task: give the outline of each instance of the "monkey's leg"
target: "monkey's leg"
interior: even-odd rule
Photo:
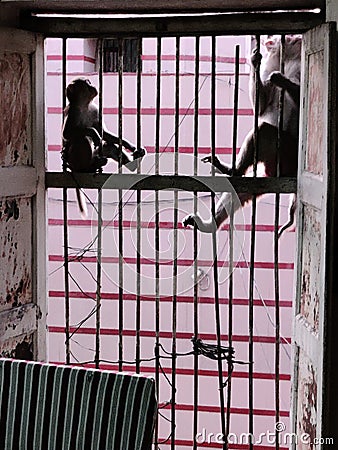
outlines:
[[[85,136],[89,136],[93,141],[95,147],[98,147],[101,143],[102,140],[100,135],[97,130],[93,127],[87,127],[85,130]]]
[[[236,159],[236,164],[235,171],[233,171],[232,167],[222,163],[216,156],[213,160],[212,154],[202,158],[202,161],[206,163],[210,163],[214,165],[218,171],[226,175],[231,176],[243,176],[246,172],[249,167],[253,164],[254,150],[254,144],[253,146],[254,138],[254,134],[252,130],[251,130],[246,137],[242,145],[239,153]]]
[[[146,154],[146,150],[142,148],[137,149],[131,144],[128,141],[122,140],[122,145],[128,145],[128,147],[133,153],[131,154],[127,153],[123,148],[120,152],[119,144],[119,140],[117,137],[104,130],[103,137],[106,143],[103,147],[103,156],[113,159],[118,162],[121,160],[122,165],[126,166],[130,171],[135,171],[137,168],[137,159],[142,157]]]
[[[236,211],[253,198],[253,194],[247,193],[242,193],[238,195],[238,201],[237,198],[233,199],[232,193],[224,193],[219,200],[216,205],[215,210],[215,218],[211,217],[206,220],[202,219],[199,214],[191,214],[185,217],[182,222],[184,227],[196,225],[200,232],[211,233],[219,228],[226,220],[229,216],[231,211]]]
[[[255,149],[254,142],[254,130],[251,130],[246,136],[238,154],[236,160],[236,166],[235,171],[231,174],[234,176],[244,176],[247,171],[254,163],[254,153]]]
[[[120,151],[119,147],[117,145],[113,144],[107,142],[107,143],[102,146],[102,153],[104,157],[113,159],[117,162],[119,162],[121,157],[122,166],[123,165],[125,165],[132,161],[124,150]]]
[[[264,163],[266,176],[276,176],[277,153],[278,141],[278,128],[268,123],[264,122],[259,125],[257,136],[258,141],[257,156],[257,163]],[[235,175],[244,176],[249,167],[253,166],[255,153],[255,133],[252,129],[245,139],[240,151],[237,159]],[[286,146],[290,147],[290,141],[285,142],[285,137],[282,140],[282,147],[280,151],[280,163],[282,169],[282,159],[287,153],[284,148]]]
[[[206,220],[202,218],[199,214],[192,214],[188,215],[183,219],[182,223],[184,227],[196,225],[199,231],[207,233],[211,233],[217,230],[221,224],[225,221],[228,216],[230,211],[231,206],[231,194],[227,193],[223,193],[216,205],[215,210],[215,217],[210,216],[210,218]]]
[[[220,162],[217,157],[213,165],[224,174],[230,176],[244,176],[248,169],[253,165],[255,148],[254,141],[254,130],[251,130],[247,135],[243,143],[237,156],[235,170],[231,167]],[[275,128],[270,125],[263,123],[258,127],[258,138],[259,146],[257,154],[257,162],[265,162],[266,159],[270,157],[269,153],[269,149],[265,148],[270,144],[270,139],[274,132],[270,128]],[[212,156],[207,156],[202,159],[203,162],[212,162]],[[273,150],[271,154],[275,154]]]

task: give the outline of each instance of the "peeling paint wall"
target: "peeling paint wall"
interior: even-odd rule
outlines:
[[[309,103],[308,118],[309,122],[308,124],[307,147],[306,170],[317,175],[323,175],[323,153],[325,146],[324,147],[323,104],[324,67],[324,55],[322,51],[311,54],[309,57],[309,84],[308,89]]]
[[[34,277],[33,262],[33,217],[32,198],[18,197],[1,197],[1,184],[0,186],[0,273],[1,277],[0,290],[0,356],[17,357],[27,359],[33,359],[35,337],[34,333],[39,315],[39,308],[34,304],[33,293],[33,281]],[[32,151],[32,55],[26,51],[19,52],[14,50],[0,50],[0,105],[2,117],[0,123],[0,170],[15,170],[16,166],[29,166],[33,164]],[[8,49],[11,45],[10,40],[2,46]],[[14,181],[18,185],[23,181],[19,178]],[[26,192],[24,186],[21,192]]]
[[[326,450],[325,438],[331,438],[327,419],[335,401],[329,390],[335,393],[334,375],[334,365],[330,363],[328,349],[331,344],[327,342],[329,322],[333,319],[331,304],[335,299],[331,275],[336,276],[332,271],[333,257],[335,246],[332,237],[334,232],[333,219],[334,208],[332,194],[336,178],[334,158],[335,142],[333,137],[335,133],[335,88],[336,82],[334,64],[336,56],[336,32],[334,23],[326,23],[308,31],[304,36],[302,60],[303,64],[301,99],[300,158],[298,177],[298,254],[296,300],[294,328],[294,341],[293,410],[293,430],[299,438],[295,450]]]
[[[32,301],[32,226],[31,203],[30,199],[21,198],[23,199],[0,199],[0,241],[1,263],[1,276],[2,282],[0,286],[0,312],[10,308],[17,307]]]
[[[33,336],[31,333],[30,335],[8,340],[0,345],[0,356],[7,358],[12,358],[28,360],[33,360]]]
[[[29,55],[22,55],[18,53],[0,53],[0,109],[2,112],[2,117],[0,123],[0,166],[26,165],[30,165],[32,161],[32,151],[30,139],[31,133],[31,100],[30,59]]]
[[[311,361],[301,349],[300,351],[299,360],[300,362],[298,376],[298,388],[299,398],[297,416],[297,436],[304,436],[304,439],[300,439],[297,446],[297,450],[314,450],[316,446],[315,446],[314,441],[316,437],[317,413],[317,376],[316,371]]]
[[[302,254],[302,276],[301,283],[302,287],[301,291],[300,308],[300,312],[305,318],[315,332],[319,332],[319,303],[321,291],[321,284],[320,271],[321,267],[319,263],[321,256],[321,213],[311,206],[304,206],[304,215],[307,219],[304,223],[303,229]]]

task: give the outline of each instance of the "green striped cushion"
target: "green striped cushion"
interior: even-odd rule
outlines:
[[[147,450],[151,448],[153,425],[156,406],[154,380],[138,376],[66,366],[61,366],[6,359],[0,359],[0,449],[9,450],[81,450]]]

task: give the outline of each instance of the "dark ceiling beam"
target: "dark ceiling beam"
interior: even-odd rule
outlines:
[[[290,33],[301,33],[323,22],[324,19],[321,14],[309,13],[279,13],[254,13],[220,14],[200,16],[157,17],[121,18],[71,18],[67,17],[57,18],[37,17],[26,13],[21,18],[20,26],[27,30],[41,33],[49,37],[80,37],[111,36],[129,37],[134,36],[150,37],[155,36],[172,36],[213,35],[230,34],[234,35]]]
[[[11,1],[1,0],[1,6],[10,4],[10,7],[32,9],[44,11],[66,11],[75,13],[80,11],[95,12],[116,12],[120,13],[127,12],[157,13],[174,12],[194,12],[239,11],[237,12],[252,11],[295,10],[325,8],[325,0],[219,0],[155,0],[102,0],[98,1],[88,0],[79,0],[72,2],[68,0],[29,0],[21,1],[9,0]]]

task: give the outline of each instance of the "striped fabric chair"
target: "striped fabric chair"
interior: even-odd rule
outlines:
[[[127,450],[150,450],[151,446],[156,405],[154,380],[139,376],[98,370],[5,359],[0,359],[0,449],[7,450]]]

